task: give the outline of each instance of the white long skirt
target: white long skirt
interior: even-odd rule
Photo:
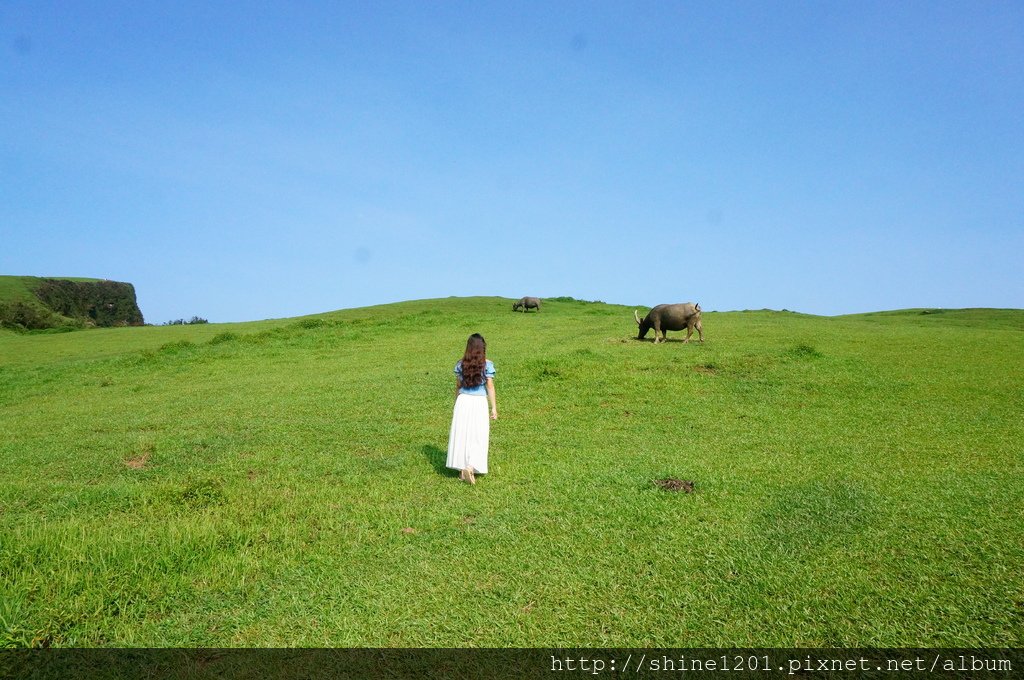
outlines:
[[[484,395],[478,396],[459,394],[455,403],[448,445],[446,467],[459,470],[470,468],[477,474],[485,474],[488,470],[489,425],[488,400]]]

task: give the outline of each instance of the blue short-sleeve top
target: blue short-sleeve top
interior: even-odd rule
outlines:
[[[496,371],[493,363],[489,360],[485,360],[484,378],[484,382],[475,387],[461,387],[458,393],[477,396],[486,396],[486,380],[494,378]],[[461,382],[462,374],[462,362],[461,360],[455,364],[454,372]]]

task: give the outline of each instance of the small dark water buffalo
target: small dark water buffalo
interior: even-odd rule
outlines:
[[[684,343],[689,342],[692,333],[695,328],[699,335],[700,342],[704,342],[701,320],[701,309],[699,304],[687,303],[680,303],[676,304],[660,304],[651,309],[644,319],[640,319],[635,309],[634,315],[639,328],[638,339],[643,339],[650,329],[654,328],[654,342],[659,343],[658,335],[660,331],[662,343],[667,340],[666,332],[687,329],[687,335]]]
[[[535,297],[524,297],[513,304],[512,309],[514,311],[521,309],[525,313],[527,309],[535,309],[539,312],[540,311],[541,303],[540,299]]]

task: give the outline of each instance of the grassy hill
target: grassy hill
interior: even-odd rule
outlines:
[[[29,336],[0,332],[0,644],[72,646],[702,646],[1021,647],[1024,643],[1024,390],[1024,312],[1017,310],[920,310],[831,318],[772,311],[705,313],[706,344],[636,342],[631,307],[548,299],[541,313],[513,313],[502,298],[448,298],[341,311],[312,317],[245,324],[106,329],[85,333]],[[473,331],[484,333],[496,367],[500,419],[491,427],[491,472],[470,488],[443,467],[453,399],[453,365]],[[696,482],[693,494],[664,492],[651,482],[669,476]]]
[[[143,318],[136,301],[135,291],[131,284],[91,278],[62,277],[50,278],[0,275],[0,327],[18,330],[70,330],[83,327],[127,325],[142,325]]]
[[[7,302],[18,301],[37,302],[38,298],[34,295],[33,290],[43,278],[39,277],[0,275],[0,301]],[[73,277],[57,277],[65,280],[83,282],[96,282],[102,279]]]
[[[20,302],[37,305],[41,305],[39,298],[35,295],[34,291],[44,279],[40,277],[0,275],[0,303]],[[57,277],[63,280],[82,282],[98,282],[102,279],[74,277]]]

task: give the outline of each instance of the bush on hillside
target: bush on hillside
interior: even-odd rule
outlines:
[[[167,326],[176,325],[182,325],[205,324],[209,323],[208,320],[197,316],[193,316],[190,320],[180,319],[172,320],[164,323],[163,325]]]
[[[28,303],[16,301],[8,303],[0,303],[0,326],[20,331],[29,330],[40,330],[54,327],[60,325],[60,321],[55,315]]]

